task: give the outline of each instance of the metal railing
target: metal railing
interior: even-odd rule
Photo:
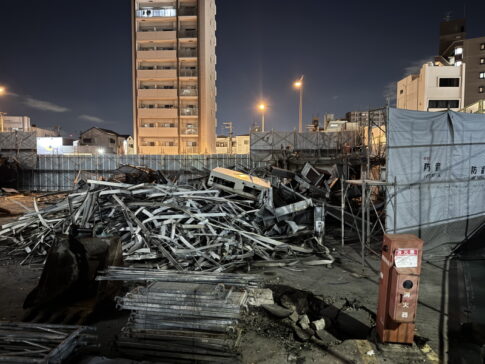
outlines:
[[[198,133],[198,129],[196,128],[184,128],[181,130],[181,134],[184,135],[197,135]]]
[[[141,47],[137,50],[142,51],[171,51],[175,50],[175,47]]]
[[[197,50],[195,49],[185,49],[181,48],[179,52],[179,57],[197,57]]]
[[[197,8],[195,7],[181,7],[179,10],[179,16],[196,16],[197,14]]]
[[[138,70],[176,70],[176,67],[158,66],[140,66],[139,65]]]
[[[198,114],[198,109],[196,108],[188,108],[186,107],[181,109],[181,115],[184,116],[197,116]]]
[[[139,108],[142,109],[176,109],[178,108],[173,105],[163,105],[145,104],[141,104]]]
[[[175,86],[171,85],[141,85],[139,89],[141,90],[146,89],[155,89],[166,90],[170,90],[175,89]]]
[[[183,88],[181,89],[180,90],[180,96],[198,96],[198,91],[197,89],[187,88]]]
[[[195,38],[199,35],[197,35],[197,30],[181,30],[179,33],[179,38]]]
[[[174,17],[178,14],[177,13],[175,8],[166,8],[162,9],[145,9],[137,10],[136,14],[138,18],[139,17],[145,18],[150,17]]]
[[[153,26],[142,26],[144,27],[140,27],[139,30],[141,32],[169,32],[176,31],[176,29],[172,28],[168,28]]]
[[[179,75],[179,76],[184,77],[197,77],[198,75],[198,71],[193,69],[181,69]]]

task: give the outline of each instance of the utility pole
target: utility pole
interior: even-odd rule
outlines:
[[[233,127],[233,123],[231,122],[224,122],[223,124],[226,130],[227,129],[229,132],[229,145],[228,152],[229,154],[233,154],[232,151],[232,145]]]
[[[7,114],[3,112],[0,112],[0,132],[4,132],[4,116]]]

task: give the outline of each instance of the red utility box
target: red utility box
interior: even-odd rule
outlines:
[[[406,234],[385,234],[382,250],[379,295],[377,311],[377,332],[381,342],[403,343],[412,344],[414,338],[415,320],[418,298],[419,279],[421,268],[423,241],[414,235]]]

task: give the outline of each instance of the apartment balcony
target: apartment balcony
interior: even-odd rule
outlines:
[[[172,128],[152,127],[154,128],[139,127],[138,130],[138,136],[141,137],[178,137],[178,128]]]
[[[155,27],[151,28],[146,28],[145,30],[141,30],[136,32],[136,41],[147,41],[168,40],[176,40],[177,36],[177,32],[174,30],[163,30],[160,28]]]
[[[194,116],[198,116],[198,109],[196,108],[192,108],[182,107],[181,110],[180,115],[183,116],[187,116],[191,117]]]
[[[177,12],[175,8],[166,8],[162,9],[147,9],[137,10],[135,15],[139,18],[160,18],[175,17],[177,16]]]
[[[177,70],[175,69],[155,69],[153,70],[137,70],[137,77],[140,79],[169,79],[176,78],[177,76]]]
[[[194,78],[198,77],[198,70],[191,70],[193,69],[187,70],[181,69],[179,72],[179,77],[190,77]]]
[[[197,97],[198,95],[198,91],[197,89],[185,88],[181,88],[179,94],[182,97]]]
[[[179,33],[179,38],[196,38],[198,37],[198,33],[197,30],[181,30]]]
[[[139,154],[144,155],[174,155],[178,154],[178,146],[141,146],[141,145],[137,148],[139,148]]]
[[[138,117],[141,118],[171,118],[173,119],[178,117],[178,109],[174,108],[170,109],[166,108],[138,108]]]
[[[187,58],[198,57],[198,55],[197,50],[193,49],[183,48],[179,50],[179,57],[183,57]]]
[[[173,99],[177,98],[177,89],[138,89],[137,92],[139,98],[148,99],[165,99],[163,98]]]
[[[198,136],[198,129],[182,129],[181,132],[181,136],[184,137],[190,137],[197,138]]]
[[[177,55],[175,50],[152,50],[148,51],[137,51],[136,56],[137,54],[137,59],[142,60],[159,60],[176,59]]]
[[[196,7],[180,7],[178,15],[181,16],[197,16],[197,11]]]

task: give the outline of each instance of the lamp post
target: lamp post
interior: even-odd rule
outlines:
[[[303,108],[302,110],[303,95],[303,80],[304,76],[302,75],[300,79],[294,82],[293,86],[297,89],[299,89],[299,123],[298,125],[300,134],[303,130],[302,114]]]
[[[4,132],[4,114],[6,113],[0,112],[0,132]],[[0,86],[0,96],[2,96],[6,94],[6,88],[4,86]]]
[[[266,104],[262,103],[261,102],[258,106],[258,108],[261,112],[262,113],[261,130],[263,133],[265,130],[265,111],[267,107]]]

